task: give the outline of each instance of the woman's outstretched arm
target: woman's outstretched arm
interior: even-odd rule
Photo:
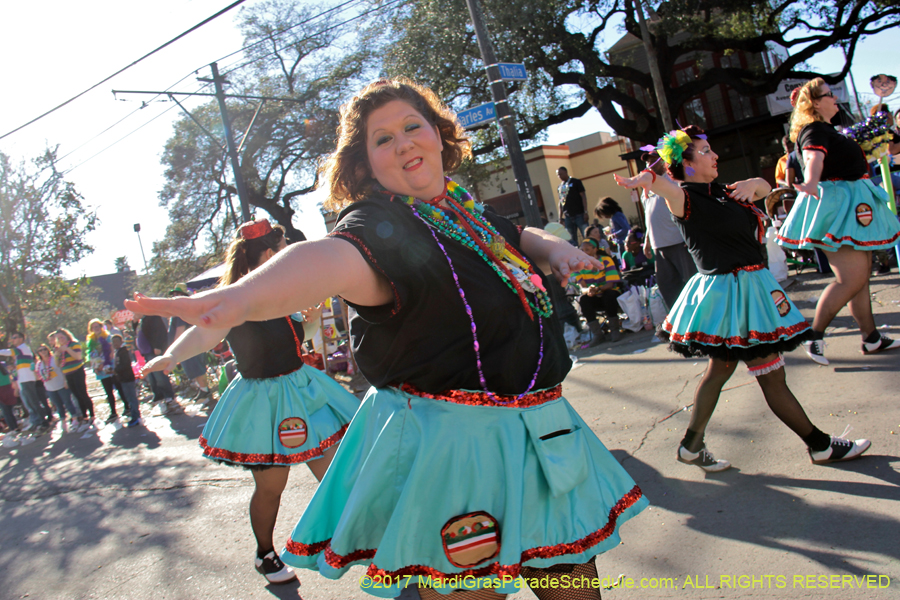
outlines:
[[[176,315],[192,324],[209,328],[230,328],[247,321],[262,321],[289,315],[317,304],[327,298],[337,295],[353,303],[365,306],[379,306],[393,301],[393,291],[387,279],[375,271],[352,244],[337,237],[291,245],[235,284],[189,297],[171,298],[150,298],[136,293],[134,300],[126,301],[126,307],[140,314],[153,314],[166,317]]]
[[[633,177],[627,178],[614,174],[617,185],[630,189],[641,187],[649,192],[663,197],[671,213],[676,217],[680,218],[684,216],[684,192],[682,188],[666,177],[656,175],[650,171],[645,170]]]

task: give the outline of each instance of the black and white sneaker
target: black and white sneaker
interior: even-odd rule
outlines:
[[[824,338],[820,340],[812,340],[803,342],[804,347],[806,352],[811,359],[818,364],[826,366],[829,365],[828,359],[824,356],[825,344]]]
[[[893,349],[900,348],[900,340],[894,340],[887,336],[882,334],[879,340],[873,343],[863,342],[862,345],[862,354],[870,354]]]
[[[280,558],[273,549],[262,558],[255,557],[255,568],[261,574],[271,583],[279,584],[284,583],[298,579],[293,570],[282,562]]]
[[[859,457],[870,448],[871,442],[866,439],[850,440],[845,437],[850,434],[851,428],[848,426],[841,436],[831,436],[831,442],[828,448],[822,451],[815,452],[808,448],[810,457],[812,463],[818,465],[835,462],[851,460]]]
[[[705,446],[698,452],[690,452],[683,446],[679,446],[677,458],[680,462],[697,466],[707,472],[717,472],[729,469],[731,466],[730,462],[725,460],[716,460]]]

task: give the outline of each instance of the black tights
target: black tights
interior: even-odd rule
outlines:
[[[522,566],[521,576],[539,600],[601,600],[601,590],[590,585],[598,578],[595,562],[592,558],[586,563],[576,565],[562,564],[541,569]],[[456,591],[449,596],[449,600],[501,600],[507,596],[496,594],[492,589],[470,591]],[[430,588],[419,588],[419,593],[422,600],[448,600],[448,596],[442,595]],[[564,575],[568,577],[558,583],[557,588],[551,588],[549,582]]]
[[[695,435],[685,444],[688,451],[697,452],[704,446],[703,435],[715,409],[723,386],[730,379],[736,368],[738,362],[710,359],[706,372],[695,392],[693,410],[688,430]],[[757,381],[764,394],[768,406],[778,418],[801,438],[808,436],[815,428],[786,383],[785,372],[783,366],[774,371],[757,377]],[[748,362],[748,367],[771,362],[777,356],[770,356]]]

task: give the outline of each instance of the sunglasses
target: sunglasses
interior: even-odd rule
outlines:
[[[826,97],[834,98],[834,93],[830,91],[829,92],[822,94],[816,97],[815,99],[820,99]]]

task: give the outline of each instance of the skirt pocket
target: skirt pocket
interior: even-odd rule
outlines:
[[[588,451],[581,427],[573,422],[563,403],[555,403],[533,410],[525,411],[521,414],[543,474],[554,498],[568,493],[585,480],[588,474],[587,455]]]

